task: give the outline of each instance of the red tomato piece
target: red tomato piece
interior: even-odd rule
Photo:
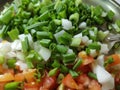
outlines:
[[[24,90],[39,90],[39,84],[34,82],[29,82],[31,83],[25,83],[24,86]]]
[[[63,84],[67,87],[73,89],[78,89],[78,85],[77,84],[71,75],[72,74],[68,74],[62,81]]]
[[[88,87],[89,89],[87,90],[101,90],[101,86],[100,85],[96,80],[92,80],[89,85]]]

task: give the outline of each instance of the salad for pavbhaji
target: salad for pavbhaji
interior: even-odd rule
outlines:
[[[56,1],[50,0],[15,0],[11,3],[5,5],[3,10],[0,14],[0,36],[1,40],[0,45],[0,90],[120,90],[120,45],[119,41],[120,25],[120,20],[114,20],[115,13],[112,11],[106,11],[100,6],[92,6],[85,3],[81,0],[54,0]]]

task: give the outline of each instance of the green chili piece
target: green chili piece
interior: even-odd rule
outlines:
[[[4,90],[17,90],[19,86],[20,82],[9,82],[11,83],[7,83],[4,88]]]

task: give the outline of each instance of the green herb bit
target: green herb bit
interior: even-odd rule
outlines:
[[[22,41],[22,48],[23,52],[27,52],[29,49],[30,48],[29,45],[28,37],[25,37],[24,41]]]
[[[79,13],[75,13],[71,15],[70,14],[69,20],[73,21],[74,23],[78,23],[79,19]]]
[[[73,70],[75,70],[82,64],[82,60],[80,59],[78,59],[76,63],[73,67]]]
[[[58,51],[58,52],[62,53],[66,53],[68,50],[68,48],[66,46],[62,45],[57,45],[56,47]]]
[[[50,45],[51,41],[50,39],[42,39],[41,41],[40,39],[40,44],[45,47],[48,47]]]
[[[0,64],[3,64],[4,62],[4,56],[2,55],[0,55]]]
[[[10,82],[6,84],[4,88],[4,90],[17,90],[19,87],[20,82]]]
[[[104,63],[104,67],[105,67],[110,64],[114,62],[114,59],[111,57],[109,57]]]
[[[95,49],[99,51],[101,48],[101,46],[96,42],[90,44],[89,43],[88,48],[93,49]]]
[[[81,42],[81,38],[72,38],[72,41],[70,46],[77,47],[79,47]]]
[[[52,67],[56,68],[60,67],[60,62],[59,64],[58,60],[54,60],[53,64],[52,62]]]
[[[69,70],[69,73],[73,76],[71,77],[76,77],[80,75],[76,72],[72,70]]]
[[[75,61],[76,57],[75,53],[66,53],[68,54],[64,54],[63,57],[63,62],[67,64],[68,63],[73,63]]]
[[[97,80],[97,78],[96,74],[95,74],[91,72],[89,72],[88,75],[90,77],[96,80]]]
[[[8,34],[12,41],[13,41],[18,38],[19,33],[18,29],[14,29],[10,31],[9,30]]]
[[[48,74],[50,76],[54,76],[57,72],[58,68],[53,68],[55,69],[50,70]]]
[[[107,14],[108,19],[111,20],[112,20],[115,14],[114,12],[110,10]]]
[[[8,67],[11,68],[15,68],[16,59],[9,59],[7,62]]]

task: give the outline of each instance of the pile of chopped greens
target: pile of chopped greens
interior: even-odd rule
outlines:
[[[106,12],[101,6],[91,6],[86,4],[81,1],[83,0],[50,0],[15,0],[10,4],[6,4],[3,11],[1,11],[0,18],[0,38],[2,38],[2,40],[6,40],[10,42],[11,44],[11,49],[7,51],[6,51],[4,55],[1,49],[0,52],[0,64],[7,64],[8,68],[16,69],[15,66],[18,65],[17,62],[21,61],[27,65],[27,69],[37,69],[35,77],[40,80],[44,74],[45,71],[47,71],[49,76],[54,76],[58,71],[65,76],[66,74],[70,73],[72,77],[78,77],[81,73],[85,72],[77,69],[82,65],[88,65],[84,61],[84,55],[90,56],[94,59],[94,63],[95,61],[99,56],[104,55],[108,55],[111,48],[118,48],[120,44],[118,43],[114,43],[114,44],[110,49],[108,43],[105,38],[110,34],[116,33],[120,33],[120,20],[114,20],[114,13],[115,12],[111,11]],[[103,67],[107,70],[109,65],[114,62],[113,57],[108,57],[110,58],[107,58],[103,65]],[[88,76],[97,80],[97,78],[96,73],[93,73],[90,68],[90,71],[86,73]],[[15,54],[18,53],[20,57],[14,56],[13,56],[6,58],[7,53],[9,53],[10,52],[14,52]],[[10,90],[12,89],[7,89],[7,84],[5,88],[5,90]],[[10,53],[9,55],[14,55]],[[4,57],[6,61],[4,61]],[[89,60],[88,63],[90,63]],[[19,84],[18,82],[17,85]]]

